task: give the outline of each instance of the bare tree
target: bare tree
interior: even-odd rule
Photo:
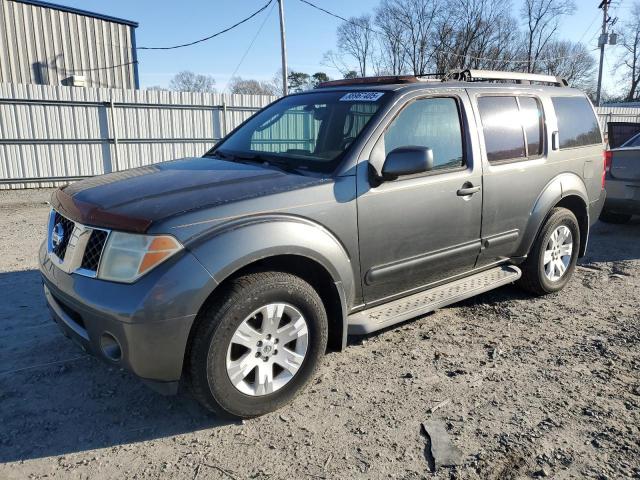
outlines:
[[[628,19],[623,25],[621,47],[622,45],[623,51],[615,68],[624,67],[627,71],[627,80],[629,83],[629,88],[626,97],[628,101],[638,98],[638,86],[640,83],[640,2],[635,2],[632,6]]]
[[[590,91],[594,89],[594,82],[595,60],[585,45],[581,43],[576,43],[565,40],[557,40],[549,43],[544,55],[539,62],[540,66],[539,70],[545,73],[562,77],[566,79],[570,85],[585,91]]]
[[[539,66],[539,61],[543,55],[548,45],[554,38],[558,30],[562,17],[573,14],[575,7],[573,0],[525,0],[521,10],[525,25],[526,62],[525,67],[526,72],[535,72]]]
[[[374,34],[370,15],[365,15],[358,17],[353,17],[338,26],[337,33],[337,45],[340,53],[355,60],[358,66],[358,73],[363,77],[367,75],[367,68],[373,52],[374,42]]]
[[[209,75],[198,74],[188,71],[182,71],[174,76],[169,83],[169,88],[174,91],[191,92],[199,92],[214,93],[216,92],[215,85],[215,79]]]
[[[511,5],[509,0],[498,3],[492,0],[447,0],[446,7],[437,16],[435,30],[435,72],[447,72],[451,70],[471,68],[502,70],[512,69],[518,65],[514,61],[521,53],[521,36],[516,20],[510,15]]]
[[[274,84],[270,82],[260,81],[253,79],[244,79],[240,77],[234,77],[230,79],[228,87],[230,92],[233,94],[267,95],[277,95],[278,93],[274,87]]]
[[[343,54],[334,50],[330,50],[325,52],[322,59],[321,64],[328,67],[338,70],[343,76],[352,71],[355,71],[349,63]],[[357,71],[355,76],[359,76]]]
[[[438,13],[443,11],[443,0],[389,0],[386,5],[385,11],[389,19],[396,21],[402,26],[402,40],[400,44],[405,54],[409,70],[415,75],[423,75],[427,73],[435,57],[437,45],[434,41]]]
[[[407,66],[405,50],[405,30],[404,25],[394,13],[394,0],[383,0],[375,12],[375,18],[374,22],[377,30],[381,33],[378,38],[380,52],[378,57],[379,67],[384,73],[394,75],[399,75],[405,72]]]

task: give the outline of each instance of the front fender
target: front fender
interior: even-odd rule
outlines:
[[[525,256],[529,253],[541,228],[550,211],[564,198],[571,196],[577,196],[581,198],[586,205],[588,205],[588,200],[587,191],[584,183],[581,178],[572,173],[563,173],[553,178],[545,187],[536,200],[530,214],[524,234],[522,238],[524,239],[514,256],[518,257]]]
[[[355,282],[351,259],[340,241],[328,230],[322,226],[305,218],[285,215],[270,215],[250,218],[226,224],[204,233],[189,243],[188,248],[209,272],[218,284],[240,269],[252,263],[265,258],[281,255],[299,255],[315,261],[324,267],[331,276],[342,298],[344,311],[347,305],[353,305],[355,290]]]

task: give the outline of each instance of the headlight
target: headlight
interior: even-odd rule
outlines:
[[[114,231],[110,234],[103,252],[98,273],[98,278],[113,281],[131,283],[182,249],[183,247],[174,237],[167,235],[148,235],[132,234]]]

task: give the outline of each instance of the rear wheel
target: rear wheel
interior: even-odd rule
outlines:
[[[197,400],[207,408],[218,413],[247,418],[270,412],[291,401],[312,377],[326,348],[327,338],[327,318],[321,299],[313,288],[301,278],[283,272],[261,272],[236,278],[220,298],[204,309],[195,328],[189,358],[188,372],[193,393]]]
[[[602,221],[606,223],[618,224],[622,224],[626,223],[630,221],[633,215],[627,214],[617,213],[605,210],[603,210],[599,218]]]
[[[580,244],[580,231],[576,217],[572,212],[564,208],[554,208],[550,214],[535,242],[531,252],[522,266],[523,274],[519,282],[522,287],[538,295],[548,294],[561,290],[569,280],[575,268]]]

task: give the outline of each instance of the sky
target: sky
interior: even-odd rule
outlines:
[[[223,91],[231,75],[270,81],[281,66],[278,9],[275,0],[270,7],[248,22],[229,32],[202,44],[176,50],[160,51],[140,51],[138,56],[141,87],[167,86],[173,74],[183,70],[212,75],[216,80],[217,91]],[[269,0],[182,0],[178,2],[165,0],[50,0],[56,3],[139,22],[136,37],[138,46],[167,46],[192,41],[228,27],[262,7]],[[339,72],[323,63],[324,52],[335,48],[336,28],[341,21],[312,8],[298,0],[284,0],[289,69],[311,73],[324,70],[330,77],[339,78]],[[597,42],[602,20],[602,12],[597,8],[601,0],[575,0],[577,9],[574,15],[565,19],[561,27],[560,38],[584,42],[593,50],[594,58],[598,60]],[[372,12],[380,0],[314,0],[317,4],[344,17],[356,16]],[[622,87],[611,72],[618,53],[614,47],[606,47],[604,87],[607,92],[614,93]],[[614,0],[611,16],[620,16],[622,22],[633,0]],[[522,0],[514,0],[512,12],[517,13]]]

